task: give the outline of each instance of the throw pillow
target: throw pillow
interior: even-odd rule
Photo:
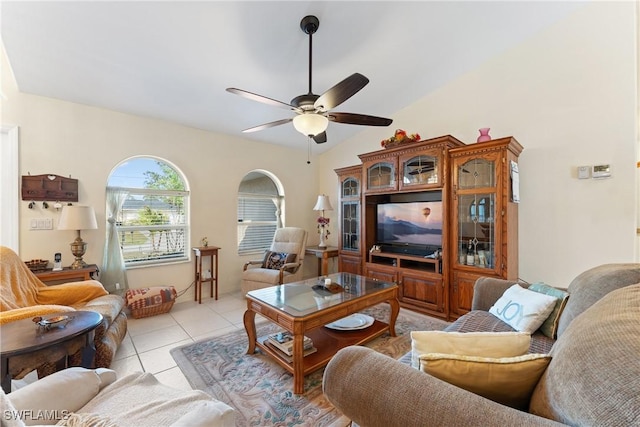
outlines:
[[[488,311],[518,331],[527,332],[531,334],[537,330],[548,317],[555,306],[556,298],[528,290],[523,288],[516,284],[507,289],[494,305]]]
[[[529,286],[528,289],[532,291],[555,297],[556,301],[555,305],[551,313],[539,328],[542,333],[548,337],[553,339],[557,339],[557,330],[560,317],[569,297],[569,293],[565,291],[550,286],[543,283],[536,283]]]
[[[97,395],[101,387],[105,385],[102,381],[112,381],[110,370],[104,370],[97,372],[93,370],[77,367],[72,367],[47,376],[27,386],[10,393],[9,398],[16,410],[34,414],[44,411],[49,411],[56,416],[34,419],[26,418],[22,421],[27,425],[56,424],[60,419],[53,419],[57,416],[61,418],[66,414],[77,411]]]
[[[412,345],[412,366],[419,369],[419,356],[428,353],[437,353],[470,356],[489,357],[508,357],[524,355],[528,352],[531,338],[530,334],[523,332],[469,332],[465,333],[459,332],[431,331],[411,331]]]
[[[536,386],[550,361],[551,357],[543,354],[529,354],[521,356],[504,358],[489,358],[431,353],[420,356],[420,369],[433,376],[456,386],[502,404],[521,410],[526,410],[533,392]]]
[[[265,256],[263,263],[263,268],[272,269],[280,269],[284,264],[294,262],[296,258],[296,254],[292,254],[281,252],[268,251]]]

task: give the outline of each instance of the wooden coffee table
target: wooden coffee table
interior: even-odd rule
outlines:
[[[257,346],[285,369],[293,374],[294,382],[294,394],[304,394],[304,376],[325,366],[338,350],[347,346],[363,344],[387,332],[395,336],[395,323],[399,312],[398,289],[396,284],[388,283],[349,273],[336,273],[328,276],[333,282],[343,286],[346,291],[330,295],[313,289],[320,279],[316,278],[247,292],[247,309],[244,315],[244,324],[249,340],[247,354],[253,354]],[[290,363],[280,353],[265,342],[267,337],[257,337],[255,322],[256,313],[260,314],[292,334],[294,338],[293,359]],[[375,319],[372,325],[364,329],[352,330],[332,330],[323,326],[383,302],[388,302],[391,308],[388,324]],[[305,335],[312,339],[317,351],[303,358],[303,339]]]
[[[64,366],[58,365],[58,368],[64,368],[67,364],[67,359],[69,355],[65,346],[68,343],[78,337],[85,336],[85,341],[81,363],[82,367],[91,368],[95,354],[94,333],[96,327],[100,325],[103,320],[103,316],[97,312],[89,311],[74,311],[42,315],[43,319],[50,319],[56,316],[67,316],[72,319],[62,327],[52,325],[48,330],[44,331],[37,326],[31,318],[16,321],[0,325],[0,371],[1,385],[6,394],[11,392],[11,382],[10,359],[18,356],[37,352],[43,350],[51,353],[49,355],[60,354],[60,349],[67,355],[64,359]],[[58,362],[57,359],[50,362]]]

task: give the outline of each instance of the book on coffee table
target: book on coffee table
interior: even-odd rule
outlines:
[[[293,363],[293,355],[287,354],[282,351],[278,348],[268,339],[264,341],[265,344],[276,352],[277,352],[280,357],[288,363]],[[303,357],[305,357],[318,351],[318,349],[313,346],[309,348],[305,348],[304,352]]]
[[[275,347],[287,355],[291,356],[293,352],[293,336],[289,331],[285,331],[268,335],[267,341]],[[303,347],[305,351],[313,347],[313,342],[309,337],[305,336],[303,342]]]

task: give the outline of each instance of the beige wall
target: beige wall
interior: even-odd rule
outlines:
[[[280,178],[287,194],[287,225],[307,227],[311,243],[317,243],[313,208],[318,192],[326,193],[336,202],[337,182],[333,169],[358,163],[357,154],[380,149],[379,141],[391,135],[396,127],[419,133],[425,138],[449,134],[467,142],[474,142],[480,127],[491,127],[493,137],[513,135],[525,148],[520,160],[521,184],[520,227],[520,276],[527,281],[543,280],[552,285],[565,286],[578,273],[599,263],[633,261],[639,195],[636,188],[637,130],[635,3],[595,3],[495,59],[491,58],[474,70],[394,115],[392,128],[369,128],[306,165],[306,149],[291,150],[163,122],[17,92],[3,53],[2,74],[2,123],[20,126],[20,174],[52,173],[77,178],[80,182],[80,203],[95,206],[101,229],[82,233],[89,246],[86,261],[101,263],[104,240],[104,196],[106,181],[111,169],[126,157],[145,154],[163,157],[178,166],[188,178],[191,191],[192,246],[206,235],[212,245],[221,246],[221,292],[238,291],[241,266],[246,259],[235,255],[236,190],[243,175],[253,169],[268,169]],[[58,251],[70,263],[69,241],[73,240],[73,231],[28,231],[29,218],[58,217],[56,210],[30,210],[20,201],[20,254],[23,259],[50,258]],[[129,271],[131,287],[171,284],[182,290],[192,282],[193,262]],[[576,166],[611,163],[614,177],[601,181],[576,179]],[[315,261],[307,262],[306,276],[314,273]],[[335,229],[328,244],[337,244]],[[336,210],[328,213],[335,225]],[[181,299],[192,298],[192,290]]]
[[[636,92],[637,72],[635,2],[595,2],[563,21],[498,57],[489,59],[472,71],[394,115],[392,128],[367,130],[322,156],[320,183],[322,190],[335,199],[337,186],[333,169],[358,163],[357,154],[380,149],[379,141],[391,135],[396,127],[418,133],[424,138],[450,134],[468,143],[475,142],[480,127],[491,127],[491,135],[495,137],[513,135],[525,148],[519,160],[521,189],[519,234],[520,276],[527,281],[544,281],[555,286],[566,287],[572,278],[589,267],[608,262],[630,262],[637,259],[635,237],[638,197],[636,172],[638,115]],[[614,177],[604,180],[577,180],[576,166],[611,163]]]
[[[280,179],[285,190],[286,225],[303,227],[311,231],[309,242],[317,244],[318,240],[315,230],[315,214],[312,210],[318,194],[318,165],[314,158],[308,166],[306,144],[297,150],[262,144],[227,135],[220,135],[174,124],[17,92],[5,59],[3,58],[2,88],[8,100],[3,101],[2,123],[18,125],[20,130],[20,175],[55,174],[79,179],[79,204],[94,206],[100,230],[82,231],[83,239],[88,242],[88,251],[84,258],[87,262],[101,264],[105,237],[105,186],[110,172],[121,160],[138,155],[152,155],[167,159],[181,169],[189,180],[191,219],[191,246],[198,246],[202,237],[207,236],[211,245],[220,246],[220,292],[239,291],[241,266],[249,257],[238,257],[236,249],[236,194],[241,179],[248,172],[255,169],[269,170]],[[76,237],[73,231],[29,231],[28,226],[31,218],[53,218],[55,225],[60,214],[53,209],[43,210],[40,202],[34,210],[27,209],[28,201],[20,201],[20,256],[25,260],[40,258],[52,260],[54,252],[61,252],[65,266],[73,260],[68,244]],[[193,262],[130,270],[128,275],[131,288],[174,284],[178,290],[185,289],[193,279]],[[310,259],[306,271],[313,275],[316,259]],[[191,289],[181,300],[193,298]]]

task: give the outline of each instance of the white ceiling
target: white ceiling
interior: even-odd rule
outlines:
[[[356,71],[371,79],[366,87],[334,110],[394,118],[394,113],[488,59],[517,44],[584,5],[580,2],[522,1],[414,1],[410,2],[334,1],[230,1],[188,2],[182,1],[144,2],[13,2],[1,0],[1,34],[20,91],[160,119],[225,134],[240,135],[253,140],[306,149],[306,138],[295,131],[291,123],[257,132],[241,134],[242,129],[291,116],[295,113],[226,93],[227,86],[240,88],[288,103],[294,97],[308,92],[308,36],[300,30],[300,19],[311,14],[321,19],[318,31],[313,37],[313,93],[320,94]],[[327,131],[329,141],[313,149],[320,153],[363,129],[359,126],[331,123]],[[387,129],[381,128],[381,138],[393,134],[394,124]]]

